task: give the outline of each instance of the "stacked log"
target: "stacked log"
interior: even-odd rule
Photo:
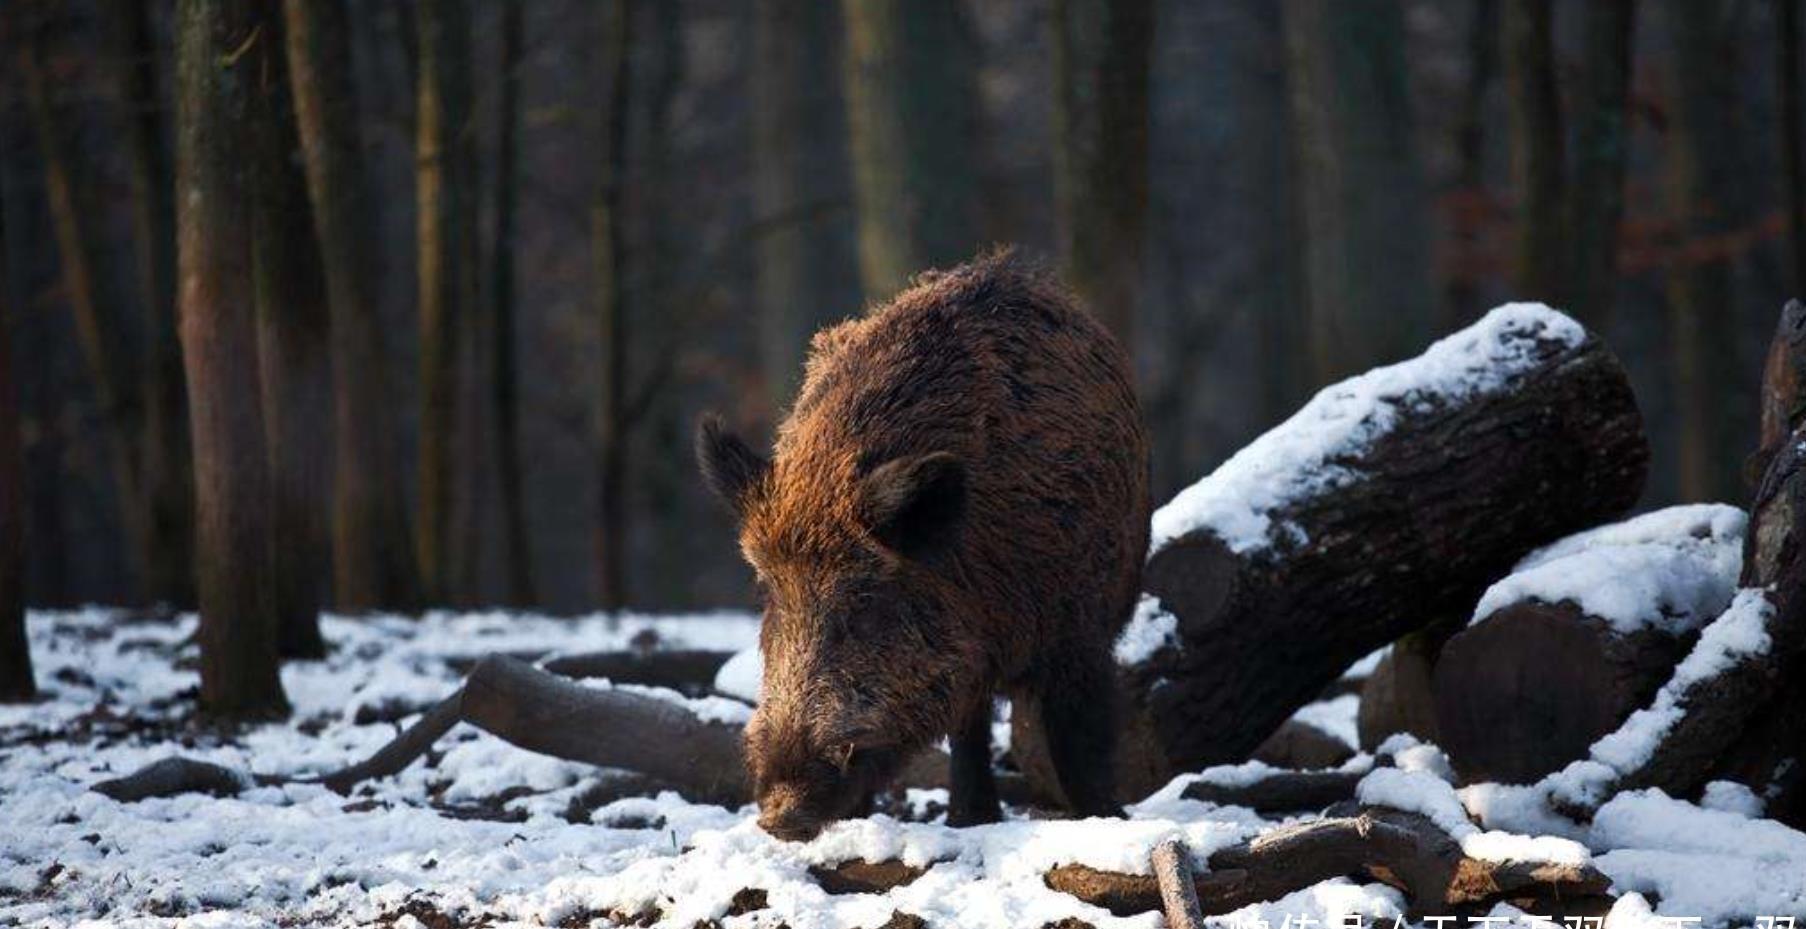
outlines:
[[[1615,729],[1636,709],[1648,703],[1692,645],[1700,628],[1720,614],[1733,598],[1742,561],[1743,512],[1730,506],[1703,505],[1672,508],[1575,535],[1528,557],[1482,597],[1471,625],[1448,640],[1435,667],[1434,686],[1440,744],[1465,780],[1530,783],[1585,755],[1591,743]]]
[[[1176,773],[1242,759],[1354,661],[1403,635],[1469,609],[1484,589],[1530,549],[1622,514],[1640,497],[1649,457],[1640,416],[1624,370],[1606,347],[1571,319],[1539,305],[1503,307],[1413,359],[1326,388],[1302,410],[1158,511],[1143,587],[1173,620],[1169,642],[1123,666],[1126,724],[1118,782],[1125,798],[1144,793]],[[1034,727],[1017,725],[1013,745],[1031,782],[1048,780]]]

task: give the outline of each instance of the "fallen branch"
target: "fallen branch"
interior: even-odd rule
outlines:
[[[1245,784],[1223,785],[1202,781],[1191,782],[1181,793],[1184,798],[1220,804],[1245,807],[1260,813],[1290,813],[1319,811],[1336,803],[1352,799],[1363,774],[1337,771],[1285,771]]]
[[[579,679],[605,678],[613,682],[662,687],[693,695],[713,691],[713,683],[719,670],[735,653],[728,651],[677,649],[654,649],[650,650],[619,650],[554,656],[539,663],[542,669],[560,676]]]
[[[1157,845],[1151,854],[1150,867],[1155,876],[1162,901],[1162,907],[1168,929],[1202,929],[1203,917],[1189,854],[1178,840],[1166,840]]]

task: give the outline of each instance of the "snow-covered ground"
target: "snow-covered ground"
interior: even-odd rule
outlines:
[[[1181,777],[1118,821],[1053,822],[1015,812],[1005,824],[964,830],[883,816],[839,824],[808,844],[776,842],[755,827],[750,811],[691,804],[676,796],[606,798],[620,774],[530,754],[468,727],[455,728],[424,761],[344,797],[316,786],[263,787],[229,798],[193,795],[118,804],[87,788],[176,753],[258,773],[302,774],[340,767],[385,743],[416,711],[451,692],[468,660],[492,652],[530,655],[649,644],[744,650],[756,641],[756,619],[741,614],[566,620],[500,614],[326,621],[333,656],[284,668],[292,719],[231,734],[192,725],[192,620],[150,624],[92,611],[30,616],[33,656],[46,699],[31,706],[0,708],[0,925],[236,926],[241,925],[598,925],[657,911],[661,926],[874,927],[903,911],[937,926],[1032,928],[1072,918],[1100,927],[1157,927],[1158,914],[1121,918],[1046,887],[1040,874],[1059,863],[1146,874],[1148,849],[1164,837],[1181,836],[1197,858],[1280,825],[1246,810],[1179,798],[1195,777],[1231,782],[1261,775],[1254,764]],[[1709,809],[1646,791],[1613,799],[1588,827],[1565,821],[1538,805],[1529,788],[1452,787],[1436,750],[1399,741],[1386,749],[1398,767],[1373,769],[1360,796],[1425,813],[1455,834],[1471,856],[1592,860],[1622,897],[1608,927],[1665,926],[1658,916],[1700,916],[1707,926],[1806,913],[1806,836],[1755,816],[1759,800],[1726,784],[1708,793]],[[1211,921],[1222,926],[1332,926],[1357,913],[1366,925],[1394,925],[1406,902],[1390,887],[1338,879]],[[884,894],[828,894],[808,871],[854,858],[929,867],[920,879]],[[1347,696],[1299,715],[1346,736],[1355,704]],[[905,818],[937,808],[934,792],[916,792]],[[764,907],[745,911],[747,889],[762,890]],[[1374,762],[1361,755],[1344,767],[1366,771]],[[716,697],[723,717],[745,709]],[[740,679],[728,691],[757,689]]]

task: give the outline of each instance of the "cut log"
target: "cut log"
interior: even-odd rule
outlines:
[[[1354,756],[1355,749],[1339,738],[1314,725],[1295,719],[1289,719],[1253,751],[1252,759],[1279,768],[1304,769],[1335,768]]]
[[[1441,744],[1436,718],[1433,675],[1437,659],[1448,639],[1466,623],[1444,620],[1400,638],[1378,663],[1363,685],[1357,719],[1358,740],[1362,750],[1372,752],[1392,734],[1405,733],[1431,744]]]
[[[1570,319],[1543,307],[1504,307],[1414,359],[1328,388],[1298,413],[1157,512],[1144,586],[1177,621],[1175,640],[1125,667],[1128,712],[1150,726],[1159,755],[1145,766],[1168,774],[1241,759],[1357,659],[1401,636],[1471,607],[1482,591],[1529,549],[1621,514],[1639,498],[1647,469],[1648,449],[1632,390],[1615,356]]]
[[[1650,628],[1627,635],[1568,601],[1552,604],[1528,600],[1508,607],[1455,637],[1446,645],[1436,671],[1436,703],[1442,747],[1465,782],[1530,783],[1585,755],[1594,741],[1617,728],[1632,712],[1646,704],[1668,678],[1689,642]]]
[[[1441,746],[1464,779],[1528,784],[1586,755],[1590,746],[1651,700],[1689,649],[1698,630],[1725,610],[1736,590],[1747,520],[1741,510],[1720,504],[1671,507],[1577,534],[1526,557],[1511,574],[1487,590],[1475,612],[1477,622],[1452,637],[1443,650],[1434,677]]]
[[[1798,300],[1789,300],[1784,307],[1766,357],[1760,393],[1760,435],[1758,451],[1752,455],[1746,467],[1746,474],[1752,487],[1757,487],[1780,446],[1806,419],[1806,305]]]

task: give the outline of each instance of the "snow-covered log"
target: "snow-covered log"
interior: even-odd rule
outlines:
[[[1319,819],[1276,830],[1251,841],[1217,851],[1208,857],[1208,870],[1196,874],[1195,890],[1204,914],[1223,914],[1253,903],[1274,900],[1327,879],[1346,876],[1381,881],[1403,890],[1418,910],[1441,913],[1449,907],[1509,899],[1534,899],[1566,914],[1602,913],[1609,904],[1607,879],[1588,864],[1483,860],[1465,855],[1460,843],[1425,815],[1368,806],[1354,816]],[[1162,908],[1162,900],[1155,876],[1103,871],[1080,865],[1062,865],[1047,872],[1046,884],[1123,916]]]
[[[1372,751],[1393,734],[1404,733],[1426,742],[1439,742],[1432,675],[1441,651],[1448,638],[1466,624],[1443,620],[1402,637],[1381,658],[1362,686],[1357,716],[1358,742],[1363,750]]]
[[[1280,770],[1266,776],[1235,783],[1220,783],[1201,779],[1187,785],[1180,795],[1185,798],[1219,804],[1245,807],[1260,813],[1290,814],[1321,811],[1337,803],[1352,799],[1365,773],[1334,770]]]
[[[1541,305],[1504,306],[1413,359],[1336,384],[1156,513],[1144,588],[1158,603],[1140,612],[1119,647],[1133,720],[1125,729],[1150,731],[1157,758],[1125,760],[1125,769],[1167,774],[1242,758],[1358,658],[1414,630],[1464,610],[1527,550],[1623,513],[1641,495],[1649,451],[1632,391],[1617,358],[1575,321]],[[1151,786],[1119,778],[1126,793]]]
[[[1741,510],[1720,504],[1675,507],[1574,535],[1524,558],[1512,574],[1489,588],[1473,614],[1472,625],[1452,637],[1443,648],[1434,673],[1440,744],[1465,780],[1529,783],[1585,755],[1591,743],[1613,730],[1654,695],[1671,674],[1700,628],[1724,611],[1736,590],[1746,521]]]

